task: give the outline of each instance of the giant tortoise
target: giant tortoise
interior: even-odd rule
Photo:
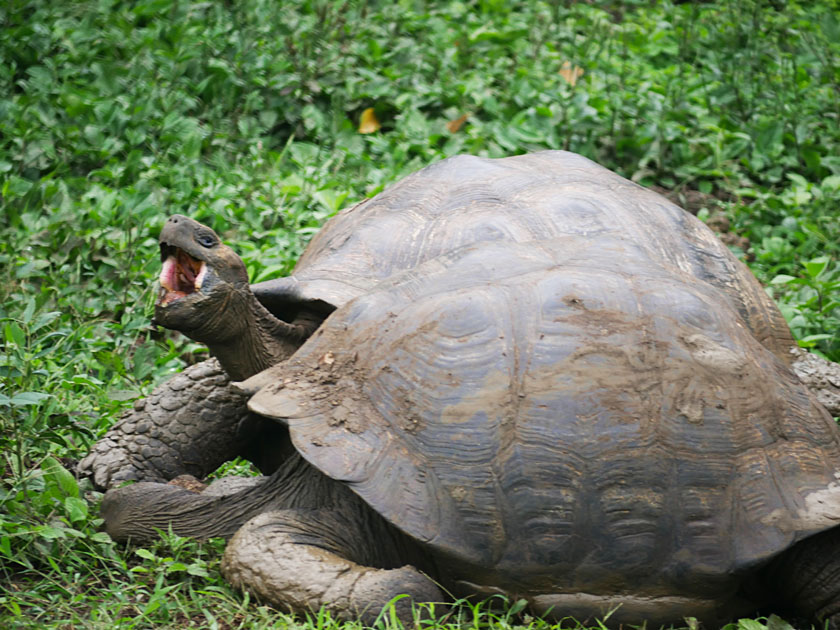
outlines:
[[[459,156],[430,166],[330,220],[312,242],[291,276],[251,288],[241,260],[210,229],[182,216],[171,217],[160,236],[163,267],[156,320],[208,345],[236,386],[209,367],[162,390],[152,415],[142,404],[125,421],[138,454],[151,453],[174,435],[166,430],[166,398],[176,417],[224,415],[229,451],[257,441],[267,476],[240,489],[200,494],[150,481],[108,491],[101,505],[108,532],[116,539],[144,539],[168,527],[185,536],[231,536],[222,566],[227,579],[266,600],[299,612],[329,606],[338,616],[371,619],[391,598],[405,594],[402,604],[499,593],[527,600],[535,613],[583,619],[612,612],[612,622],[670,623],[691,615],[711,624],[769,605],[837,624],[840,615],[840,433],[831,416],[791,371],[793,340],[779,312],[751,274],[703,224],[666,200],[575,154],[546,152],[496,160]],[[82,467],[111,481],[114,464],[95,450]],[[197,428],[174,438],[205,440]]]

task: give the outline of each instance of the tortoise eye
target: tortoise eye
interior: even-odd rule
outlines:
[[[197,242],[204,247],[211,247],[216,244],[216,238],[212,234],[204,233],[200,233],[196,238]]]

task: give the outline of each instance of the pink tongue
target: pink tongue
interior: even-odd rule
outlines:
[[[159,278],[160,285],[170,291],[175,290],[177,285],[177,280],[176,275],[178,271],[178,266],[174,257],[170,256],[164,261]]]

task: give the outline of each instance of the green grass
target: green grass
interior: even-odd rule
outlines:
[[[180,211],[210,224],[243,255],[254,281],[288,273],[306,242],[328,216],[428,163],[461,152],[494,157],[548,148],[575,150],[643,184],[658,185],[685,195],[702,192],[701,218],[723,212],[751,245],[743,255],[774,294],[801,344],[840,361],[840,13],[836,1],[769,3],[750,0],[676,4],[666,2],[378,2],[310,0],[220,2],[11,0],[0,5],[0,292],[0,626],[41,628],[278,627],[296,623],[231,591],[218,576],[219,546],[172,539],[149,549],[125,550],[97,531],[97,494],[67,471],[127,405],[205,350],[149,325],[157,263],[156,236],[166,216]],[[467,606],[442,626],[544,627],[544,623],[517,615],[515,605],[499,616]],[[357,125],[366,108],[373,108],[382,126],[375,134],[358,134]],[[452,132],[446,124],[466,114],[465,126]],[[307,627],[335,625],[322,615]],[[766,623],[746,620],[744,630]]]

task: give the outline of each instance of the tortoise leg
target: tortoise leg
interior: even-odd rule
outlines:
[[[821,627],[827,623],[828,628],[834,630],[840,629],[840,528],[831,529],[801,541],[775,559],[764,571],[763,580],[774,597],[774,601],[779,602],[793,613],[818,620]]]
[[[192,366],[155,389],[150,396],[137,402],[92,448],[88,455],[78,464],[79,475],[91,477],[95,486],[104,490],[127,480],[167,481],[183,474],[204,477],[224,462],[241,455],[254,457],[258,466],[263,463],[270,473],[275,462],[260,462],[260,446],[273,440],[257,438],[261,430],[272,431],[277,424],[250,414],[246,407],[246,397],[231,387],[229,378],[214,358]]]
[[[400,566],[399,554],[392,549],[383,549],[383,542],[387,545],[388,535],[350,524],[354,519],[343,518],[330,509],[300,510],[289,509],[263,513],[246,523],[229,542],[222,563],[222,571],[227,580],[264,600],[298,613],[314,612],[325,606],[338,620],[359,619],[367,626],[371,626],[387,603],[402,595],[408,595],[393,602],[397,615],[404,624],[413,622],[413,603],[445,601],[443,593],[431,580],[411,565]],[[360,561],[360,554],[369,561],[375,559],[379,568]]]

